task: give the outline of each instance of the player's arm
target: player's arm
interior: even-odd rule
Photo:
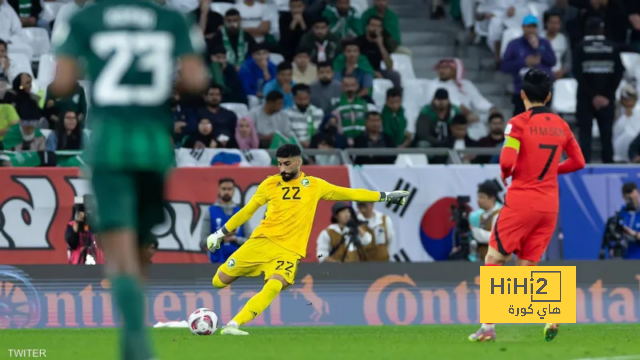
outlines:
[[[320,198],[324,200],[337,201],[379,202],[388,202],[396,204],[404,204],[406,198],[410,193],[406,191],[397,191],[387,192],[375,191],[364,189],[353,189],[334,185],[318,178],[321,187]]]
[[[209,82],[209,75],[203,60],[203,55],[206,46],[202,32],[195,24],[190,24],[186,18],[176,13],[178,18],[175,33],[176,38],[175,51],[175,58],[180,60],[178,89],[179,91],[194,94],[200,94],[206,90]]]
[[[510,120],[505,129],[505,141],[500,156],[500,163],[502,178],[505,179],[511,176],[517,160],[520,148],[521,130],[516,118]]]
[[[267,187],[263,181],[259,186],[256,192],[245,206],[228,220],[227,223],[214,233],[207,238],[207,247],[210,251],[214,251],[219,248],[221,239],[238,228],[250,219],[257,210],[262,206],[267,203],[268,195]]]
[[[72,94],[76,87],[77,82],[80,77],[80,73],[78,60],[88,49],[88,41],[80,25],[77,17],[72,17],[68,23],[61,23],[52,38],[52,42],[56,49],[56,73],[50,89],[51,97],[66,97]]]
[[[564,150],[569,158],[558,165],[558,174],[564,174],[573,172],[581,169],[585,167],[585,160],[582,152],[573,134],[567,125],[565,130],[570,134],[565,144]]]

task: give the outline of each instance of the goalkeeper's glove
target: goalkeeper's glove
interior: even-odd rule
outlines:
[[[218,230],[214,233],[208,236],[207,241],[207,247],[209,251],[213,252],[218,249],[219,249],[221,244],[222,240],[225,236],[221,228],[220,230]]]
[[[406,197],[408,197],[410,193],[408,191],[396,190],[397,191],[387,192],[381,192],[381,202],[387,202],[392,204],[396,204],[403,205],[405,204]]]

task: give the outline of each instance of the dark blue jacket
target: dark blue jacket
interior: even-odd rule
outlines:
[[[539,47],[536,49],[532,48],[528,41],[523,37],[512,40],[508,45],[500,64],[501,71],[512,75],[514,82],[514,93],[519,94],[522,84],[522,78],[528,69],[525,60],[527,56],[541,54],[541,63],[534,68],[542,70],[548,74],[553,78],[553,73],[551,69],[556,63],[556,58],[550,43],[547,39],[539,38]]]
[[[261,91],[266,82],[263,72],[251,57],[240,67],[239,75],[246,95],[257,95],[257,93]],[[270,61],[268,63],[268,69],[271,79],[275,79],[277,71],[277,66]]]
[[[621,210],[619,215],[622,220],[623,224],[628,227],[635,231],[640,231],[640,213],[635,211],[627,211],[624,205]],[[636,241],[637,242],[629,242],[628,247],[627,254],[623,257],[626,259],[640,259],[640,242]]]
[[[209,210],[211,221],[211,227],[210,231],[212,234],[224,226],[231,216],[239,211],[242,207],[235,207],[232,215],[227,215],[221,207],[215,205],[209,206]],[[225,263],[230,256],[241,246],[236,243],[222,243],[219,249],[214,252],[208,252],[211,263]],[[236,236],[240,237],[244,237],[244,230],[242,225],[237,230]]]

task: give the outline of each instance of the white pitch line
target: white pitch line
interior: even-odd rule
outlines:
[[[629,355],[627,356],[619,356],[605,357],[589,358],[585,358],[573,359],[576,360],[640,360],[640,355]]]

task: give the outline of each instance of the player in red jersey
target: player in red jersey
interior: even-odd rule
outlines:
[[[556,226],[559,205],[558,192],[558,174],[566,174],[582,169],[586,163],[578,144],[568,124],[560,117],[544,106],[551,98],[552,81],[546,73],[533,68],[527,72],[523,79],[521,95],[527,111],[511,119],[505,130],[505,141],[500,158],[501,175],[506,187],[506,179],[512,177],[512,182],[507,191],[504,204],[493,229],[485,262],[486,266],[502,266],[510,254],[516,254],[516,266],[536,266],[545,251]],[[482,328],[468,338],[472,341],[493,341],[496,337],[494,324],[482,324]],[[547,324],[544,330],[545,339],[550,342],[558,332],[558,324]],[[568,155],[568,159],[560,163],[563,151]]]

